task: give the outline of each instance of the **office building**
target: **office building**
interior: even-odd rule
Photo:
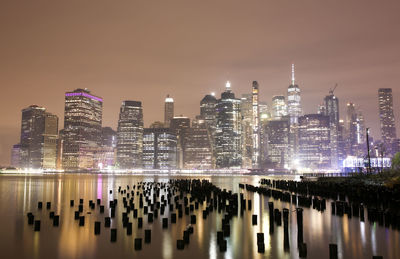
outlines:
[[[288,115],[287,111],[287,107],[285,99],[285,97],[281,95],[277,95],[272,97],[272,119],[279,120]]]
[[[65,102],[64,121],[63,142],[62,159],[63,169],[68,171],[75,170],[85,170],[94,168],[95,164],[94,155],[101,143],[102,115],[102,111],[103,99],[94,95],[87,89],[77,89],[73,91],[65,93]]]
[[[301,100],[300,94],[300,90],[299,86],[295,83],[294,68],[294,64],[292,64],[292,72],[291,83],[288,88],[287,93],[287,109],[291,124],[297,124],[298,122],[298,117],[302,115]]]
[[[239,168],[242,163],[242,149],[241,138],[242,140],[241,118],[240,99],[236,99],[234,93],[232,92],[230,83],[228,80],[225,91],[221,94],[221,98],[217,101],[216,110],[217,114],[216,121],[217,121],[215,137],[216,161],[216,168]]]
[[[211,135],[207,128],[207,125],[205,121],[202,116],[198,116],[192,123],[192,127],[188,130],[187,139],[184,148],[185,152],[184,169],[212,169],[214,166],[212,144]]]
[[[305,168],[313,170],[326,169],[331,168],[330,124],[329,116],[322,115],[318,114],[310,114],[299,117],[298,121],[299,125],[299,142],[298,163],[301,168]]]
[[[177,168],[177,136],[171,129],[167,128],[145,128],[143,136],[143,169],[161,169],[165,170]]]
[[[168,95],[167,96],[165,100],[164,107],[164,123],[165,127],[170,127],[170,122],[171,120],[174,116],[174,102],[173,98]]]
[[[288,168],[290,163],[289,158],[289,144],[290,123],[288,119],[275,120],[271,120],[266,123],[264,127],[264,141],[265,145],[264,166],[268,168],[274,168],[281,169]]]
[[[397,144],[395,144],[396,135],[395,120],[393,109],[393,97],[391,88],[381,88],[378,90],[379,104],[379,113],[381,133],[383,144],[385,145],[389,155],[393,156],[397,150],[393,147]]]
[[[120,110],[117,133],[117,163],[119,168],[126,169],[141,168],[142,164],[143,138],[143,113],[142,106],[141,102],[137,101],[123,101]]]

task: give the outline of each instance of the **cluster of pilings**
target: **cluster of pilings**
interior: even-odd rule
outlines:
[[[35,219],[35,215],[31,212],[28,212],[27,215],[28,221],[28,225],[33,225],[33,228],[35,232],[39,232],[41,228],[41,220],[39,219]],[[51,210],[51,202],[46,202],[46,209],[49,213],[49,217],[52,221],[52,226],[54,227],[58,227],[60,223],[60,216],[55,214],[55,212],[54,211],[49,211],[50,210]],[[41,201],[39,201],[37,207],[40,212],[43,208],[43,202]]]
[[[335,182],[333,181],[307,181],[301,182],[285,180],[277,180],[263,179],[259,182],[265,186],[260,188],[266,188],[272,192],[277,191],[288,192],[299,196],[299,206],[306,207],[311,204],[306,199],[312,199],[313,208],[323,212],[325,208],[326,199],[334,200],[331,209],[333,214],[340,216],[346,214],[349,218],[354,217],[359,217],[361,221],[364,221],[365,207],[367,212],[367,217],[370,222],[376,222],[380,225],[389,228],[400,230],[400,188],[388,188],[384,186],[374,185],[367,185],[360,183]],[[321,204],[317,199],[321,199]]]
[[[206,180],[189,180],[176,179],[165,183],[155,182],[139,182],[134,185],[119,186],[117,190],[109,190],[109,194],[114,197],[105,204],[100,199],[86,201],[81,198],[77,201],[70,199],[70,209],[74,210],[73,218],[78,226],[85,226],[86,221],[91,219],[86,215],[96,212],[103,216],[103,220],[94,222],[93,235],[101,235],[105,228],[110,236],[110,242],[117,242],[117,233],[123,233],[127,236],[134,236],[134,250],[142,250],[142,243],[151,244],[152,229],[150,227],[155,220],[160,218],[162,229],[168,230],[172,224],[176,224],[185,217],[189,218],[190,222],[182,233],[182,238],[176,239],[176,250],[183,250],[190,245],[190,238],[199,219],[196,216],[196,211],[202,211],[202,220],[207,220],[212,212],[223,214],[221,228],[216,230],[217,242],[220,252],[226,252],[228,245],[228,241],[231,236],[231,223],[233,218],[252,210],[253,200],[244,198],[243,189],[271,198],[268,203],[269,221],[269,233],[256,233],[258,253],[265,253],[264,234],[273,235],[275,227],[283,227],[283,243],[285,252],[290,252],[289,231],[289,220],[293,213],[287,208],[280,210],[274,207],[273,199],[299,206],[295,210],[297,222],[297,245],[299,256],[303,258],[307,257],[307,245],[303,239],[303,207],[315,209],[323,213],[326,208],[326,196],[310,195],[309,186],[300,185],[297,187],[293,182],[283,181],[262,180],[262,184],[267,185],[259,187],[247,184],[239,184],[240,192],[236,193],[218,187]],[[364,208],[362,204],[351,203],[335,200],[331,204],[332,213],[339,216],[347,215],[358,217],[364,221]],[[368,209],[368,220],[387,222],[397,218],[373,209]],[[46,207],[55,227],[60,225],[60,216],[51,211],[51,202],[47,202]],[[35,220],[35,215],[31,212],[27,214],[28,224],[34,225],[34,231],[40,231],[40,220]],[[337,245],[329,243],[329,250],[330,258],[337,258]],[[252,214],[252,225],[259,225],[258,215]],[[134,233],[133,226],[142,229],[145,221],[147,228],[142,232]],[[43,202],[38,202],[38,212],[43,211]],[[117,221],[121,221],[122,229],[117,227]],[[292,190],[302,190],[298,193]]]
[[[280,188],[284,182],[286,187],[295,183],[292,181],[278,181],[267,179],[262,179],[260,183],[269,187],[239,184],[239,188],[245,188],[247,191],[254,192],[267,197],[271,197],[282,202],[291,203],[296,206],[297,232],[298,236],[297,241],[299,256],[301,258],[307,257],[307,246],[303,239],[303,207],[317,210],[323,213],[326,209],[326,199],[316,196],[309,195],[309,191],[297,193],[288,188]],[[283,242],[285,251],[289,251],[290,247],[288,232],[288,225],[290,212],[288,208],[284,208],[281,210],[274,208],[274,202],[268,202],[270,225],[269,223],[270,234],[274,234],[274,224],[279,227],[282,226],[282,214],[283,216],[284,238]],[[352,204],[352,207],[348,202],[340,201],[331,202],[331,210],[333,215],[343,216],[343,214],[347,214],[349,218],[350,216],[360,217],[360,220],[364,221],[364,208],[362,204]],[[368,210],[368,219],[373,222],[376,221],[383,221],[385,214],[379,212],[379,211],[375,209],[373,210]],[[338,258],[338,250],[336,244],[329,244],[329,259]],[[373,258],[383,258],[380,256],[373,256]]]

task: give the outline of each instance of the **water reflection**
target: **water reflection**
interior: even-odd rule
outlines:
[[[129,218],[133,225],[132,236],[127,236],[122,224],[122,207],[118,207],[115,218],[111,220],[111,228],[117,228],[117,243],[110,243],[110,229],[104,228],[104,216],[110,216],[109,201],[117,198],[122,204],[122,197],[116,191],[119,186],[125,187],[143,181],[152,181],[165,182],[174,177],[162,176],[148,176],[65,174],[35,176],[27,175],[0,175],[1,196],[0,205],[0,215],[2,227],[0,233],[0,248],[6,258],[101,258],[135,256],[154,258],[272,258],[298,258],[297,237],[296,206],[238,188],[239,183],[258,185],[259,177],[236,177],[218,176],[203,177],[221,188],[244,194],[244,199],[252,201],[252,208],[230,220],[231,234],[228,239],[228,250],[224,253],[220,253],[215,234],[222,229],[222,215],[214,211],[204,221],[201,214],[206,204],[200,204],[199,210],[193,212],[197,218],[197,223],[194,227],[194,233],[190,239],[190,244],[182,251],[176,250],[176,239],[182,239],[183,231],[190,222],[190,216],[185,215],[174,224],[169,223],[168,229],[162,230],[162,218],[170,215],[169,207],[165,207],[165,213],[154,219],[154,223],[147,223],[147,216],[140,210],[137,215],[143,218],[143,228],[139,229],[131,211]],[[303,240],[307,244],[308,258],[328,258],[328,243],[337,243],[340,258],[372,258],[372,255],[381,255],[385,258],[400,258],[399,232],[366,222],[360,222],[358,218],[331,216],[330,205],[324,213],[309,209],[304,209],[303,218]],[[283,221],[281,226],[274,225],[274,233],[270,235],[270,219],[268,205],[269,200],[274,202],[274,207],[282,211],[283,207],[289,209],[289,250],[285,253]],[[152,244],[144,244],[141,251],[134,251],[134,239],[138,237],[144,238],[144,229],[152,229]],[[81,228],[73,216],[79,202],[79,197],[84,199],[85,225]],[[33,212],[36,218],[41,220],[41,232],[34,232],[32,226],[27,224],[26,212]],[[99,214],[98,204],[94,210],[88,208],[89,199],[95,202],[98,198],[106,208],[104,215]],[[265,254],[258,253],[256,235],[260,232],[264,233]],[[60,227],[53,227],[49,214],[53,210],[56,215],[60,215]],[[94,236],[94,221],[101,221],[101,235]],[[258,225],[252,225],[251,214],[257,215]],[[44,205],[42,210],[38,210],[37,201],[42,201]],[[47,210],[45,206],[47,201],[51,201],[51,209]],[[75,205],[72,209],[69,203],[71,199],[75,200]],[[136,208],[138,201],[135,196]]]

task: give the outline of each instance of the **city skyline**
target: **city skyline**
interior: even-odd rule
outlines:
[[[81,13],[73,5],[65,7],[62,13],[58,5],[48,5],[41,10],[29,5],[5,4],[4,8],[9,14],[1,18],[0,27],[7,26],[4,43],[0,50],[3,58],[0,62],[0,84],[9,93],[1,96],[1,104],[8,108],[1,111],[0,144],[0,164],[6,164],[10,159],[12,145],[18,142],[21,122],[20,111],[32,104],[42,106],[60,118],[59,126],[63,125],[63,94],[74,89],[86,87],[96,94],[104,98],[103,125],[116,129],[119,109],[123,100],[137,100],[142,102],[146,128],[156,120],[163,121],[163,100],[168,93],[175,99],[175,114],[194,118],[199,112],[199,103],[206,93],[222,93],[226,79],[231,81],[233,90],[239,98],[242,93],[251,93],[251,82],[255,80],[259,83],[259,100],[270,103],[273,95],[286,95],[287,87],[290,83],[290,64],[296,63],[296,83],[300,87],[304,114],[316,113],[317,107],[333,86],[338,83],[335,94],[340,100],[340,113],[344,120],[346,102],[352,102],[363,111],[366,123],[375,138],[380,138],[377,92],[379,88],[392,88],[397,131],[399,136],[399,108],[400,93],[396,85],[400,67],[397,47],[400,41],[399,35],[392,33],[399,21],[395,10],[398,3],[388,1],[386,5],[370,3],[364,5],[363,12],[357,11],[360,6],[356,3],[337,4],[317,5],[325,17],[306,10],[310,7],[296,3],[284,3],[274,4],[278,11],[276,15],[268,12],[268,4],[249,6],[241,10],[234,4],[216,4],[211,11],[205,7],[187,10],[187,6],[138,6],[142,12],[134,20],[131,16],[132,5],[115,7],[122,18],[110,21],[109,27],[104,27],[104,13],[100,12],[107,6],[83,4]],[[154,12],[158,13],[149,25],[149,35],[142,35],[138,29],[136,21],[145,21],[144,16]],[[296,25],[279,17],[283,13],[292,14],[301,13],[304,22]],[[133,41],[139,36],[143,36],[143,41],[152,43],[145,46]],[[208,23],[215,24],[217,29],[198,30]],[[175,14],[179,18],[172,18],[162,13],[163,8]],[[209,19],[200,25],[201,15],[209,11]],[[181,25],[179,15],[184,19],[194,17],[188,24]],[[69,16],[77,17],[75,22],[64,23]],[[341,22],[334,19],[339,9],[341,13]],[[221,12],[228,22],[219,21]],[[317,18],[322,22],[318,25],[311,23]],[[249,39],[257,38],[257,44],[251,44]],[[170,28],[171,36],[161,32]],[[204,39],[213,36],[212,42],[207,43]],[[132,36],[125,33],[132,26]],[[155,41],[160,35],[164,36],[160,42]],[[107,38],[113,31],[112,40]],[[78,40],[62,41],[73,38]],[[195,34],[191,27],[196,27]]]

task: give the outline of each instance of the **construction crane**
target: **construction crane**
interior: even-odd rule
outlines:
[[[334,92],[338,85],[337,82],[334,87],[329,90],[329,94],[333,95]]]

